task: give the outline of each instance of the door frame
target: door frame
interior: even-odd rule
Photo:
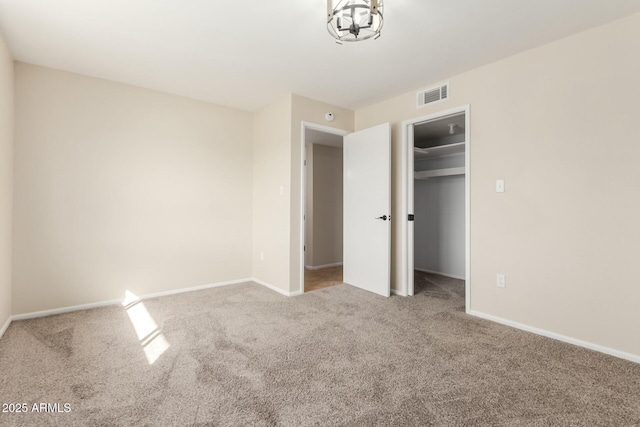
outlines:
[[[436,120],[448,116],[461,113],[465,113],[465,309],[467,313],[471,310],[470,279],[471,275],[470,248],[471,225],[470,220],[470,193],[471,157],[470,144],[471,140],[470,123],[470,104],[440,111],[424,116],[408,120],[402,122],[402,196],[401,213],[402,223],[400,247],[401,251],[401,268],[402,272],[401,279],[402,287],[400,294],[406,296],[414,295],[413,280],[414,257],[413,228],[409,226],[408,214],[414,210],[413,189],[414,170],[413,135],[414,125],[421,123]]]
[[[301,295],[304,293],[305,250],[306,230],[306,222],[305,218],[306,206],[306,197],[307,169],[305,164],[306,158],[306,142],[305,137],[307,128],[344,137],[344,136],[353,132],[305,121],[301,121],[301,157],[300,161],[301,173],[301,177],[300,232],[300,287],[299,291]],[[343,146],[343,154],[344,152],[344,144]]]

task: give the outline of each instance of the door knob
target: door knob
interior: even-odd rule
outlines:
[[[384,215],[375,219],[382,219],[384,221],[388,220],[387,219],[387,215]]]

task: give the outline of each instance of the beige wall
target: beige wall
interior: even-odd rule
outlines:
[[[313,100],[297,95],[292,95],[291,136],[291,154],[289,167],[291,187],[290,200],[290,234],[289,291],[298,293],[301,289],[301,235],[301,175],[302,125],[303,121],[348,131],[354,131],[354,112],[350,110]],[[326,112],[333,112],[335,119],[331,123],[325,120]]]
[[[309,265],[314,267],[328,265],[342,262],[343,257],[343,148],[313,144],[313,170],[307,172],[313,174],[313,228],[312,257]]]
[[[356,111],[356,129],[362,129],[387,121],[392,122],[393,216],[399,218],[401,186],[401,121],[469,103],[471,111],[471,309],[477,311],[640,356],[639,326],[640,322],[640,264],[637,260],[640,249],[640,129],[638,125],[640,90],[640,62],[637,53],[640,36],[640,14],[630,17],[451,78],[451,98],[448,102],[421,109],[415,109],[415,91]],[[394,221],[393,275],[395,286],[399,286],[399,257],[400,221]],[[506,194],[495,194],[495,181],[498,177],[506,180]],[[496,273],[506,273],[507,289],[496,288]]]
[[[289,96],[255,113],[254,118],[253,157],[253,277],[261,281],[287,292],[289,291],[289,236],[290,194],[291,108],[292,102]]]
[[[4,41],[0,35],[0,330],[11,315],[12,299],[12,220],[13,198],[13,184],[14,102],[14,80],[13,59]]]
[[[126,289],[140,295],[251,277],[252,114],[99,79],[18,63],[16,67],[14,273],[13,310],[15,314],[122,298]]]

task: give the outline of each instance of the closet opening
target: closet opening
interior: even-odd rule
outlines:
[[[464,301],[467,311],[469,307],[469,175],[469,128],[468,106],[405,123],[405,140],[407,152],[407,216],[406,287],[407,295],[420,295]]]
[[[333,286],[343,284],[343,159],[343,136],[345,132],[334,132],[331,128],[319,129],[307,125],[303,129],[304,158],[303,163],[304,172],[303,197],[304,208],[303,221],[304,226],[303,239],[303,266],[302,289],[304,293]]]

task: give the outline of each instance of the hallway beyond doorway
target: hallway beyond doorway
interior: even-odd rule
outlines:
[[[338,265],[340,266],[331,267],[315,270],[305,268],[304,273],[304,291],[307,292],[338,285],[343,283],[343,265]]]

